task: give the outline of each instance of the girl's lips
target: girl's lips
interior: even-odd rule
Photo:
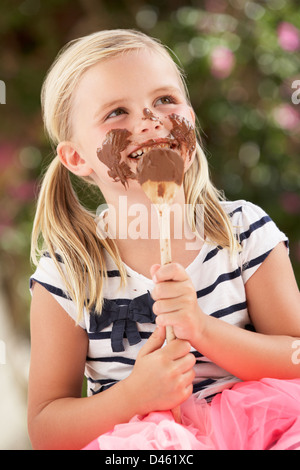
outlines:
[[[148,152],[152,149],[155,148],[168,149],[175,150],[179,148],[178,143],[173,140],[167,139],[162,139],[156,140],[152,139],[150,140],[145,142],[141,145],[140,146],[135,148],[134,151],[127,155],[128,158],[133,159],[138,159],[144,154]]]

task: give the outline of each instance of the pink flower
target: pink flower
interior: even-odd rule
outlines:
[[[300,32],[295,26],[290,23],[286,22],[281,22],[278,27],[277,31],[278,37],[278,41],[281,48],[287,51],[295,51],[299,49],[300,47]]]
[[[213,49],[211,56],[211,71],[212,75],[219,79],[225,78],[229,76],[235,64],[235,59],[234,55],[232,51],[226,47],[222,46],[218,46]]]
[[[276,123],[282,128],[288,130],[293,130],[297,128],[298,125],[299,127],[300,121],[300,116],[297,110],[292,106],[288,104],[282,104],[275,108],[273,112],[273,116]]]

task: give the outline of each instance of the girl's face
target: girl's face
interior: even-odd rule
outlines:
[[[123,141],[119,154],[120,159],[129,171],[135,173],[137,162],[142,156],[143,147],[168,144],[174,124],[170,116],[175,115],[179,116],[193,128],[194,124],[194,114],[187,101],[177,74],[171,64],[157,53],[145,49],[125,53],[114,58],[104,60],[87,70],[79,83],[75,93],[72,111],[72,150],[78,155],[77,162],[84,162],[83,166],[77,165],[77,171],[80,167],[81,174],[90,174],[103,190],[103,185],[117,185],[121,189],[121,182],[114,182],[108,174],[109,161],[101,162],[102,150],[110,139],[121,134]],[[176,150],[182,153],[188,150],[177,144]],[[65,150],[62,142],[59,146],[62,154]],[[129,185],[135,185],[139,184],[134,180],[130,180]],[[186,166],[189,166],[193,155],[190,155]],[[110,158],[108,153],[105,158]]]

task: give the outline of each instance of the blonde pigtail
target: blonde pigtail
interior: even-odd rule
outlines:
[[[204,233],[207,242],[215,243],[222,248],[228,248],[232,254],[236,254],[240,250],[240,246],[235,235],[234,230],[228,215],[222,206],[221,201],[226,201],[221,191],[217,190],[211,181],[209,173],[208,163],[205,155],[199,143],[197,143],[196,155],[193,163],[190,168],[186,173],[184,179],[184,188],[187,207],[187,218],[191,228],[197,235],[197,228],[199,225],[197,205],[201,206],[200,217],[202,217],[200,224],[203,228],[198,235],[203,236]]]
[[[77,321],[81,319],[84,306],[88,309],[92,308],[101,313],[103,298],[103,283],[107,273],[103,249],[104,247],[112,255],[120,272],[121,282],[124,283],[126,275],[113,241],[109,239],[100,239],[95,220],[95,215],[81,205],[71,183],[69,173],[56,156],[49,166],[42,183],[39,196],[32,234],[32,241],[31,258],[35,265],[41,256],[46,252],[51,256],[64,281],[67,295],[69,295],[77,306],[78,314]],[[40,237],[42,233],[43,243],[40,247]],[[88,299],[86,295],[88,291]]]

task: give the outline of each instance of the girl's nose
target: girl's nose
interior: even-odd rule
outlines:
[[[163,123],[162,122],[157,115],[155,115],[149,108],[145,108],[144,107],[142,116],[137,127],[139,130],[139,132],[143,132],[144,133],[152,130],[158,130],[162,127]]]

